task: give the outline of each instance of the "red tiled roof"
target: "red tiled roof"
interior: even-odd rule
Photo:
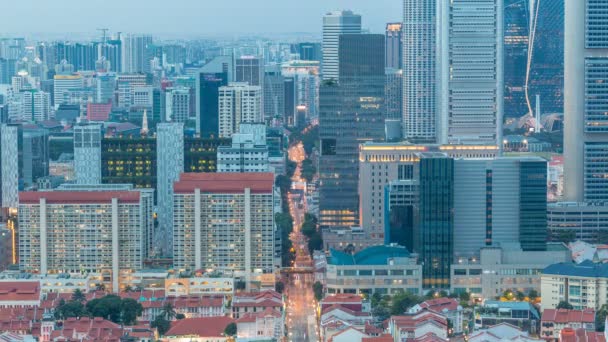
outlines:
[[[375,337],[366,337],[362,338],[361,342],[393,342],[394,340],[391,334],[384,334],[383,335]]]
[[[322,304],[343,303],[362,303],[362,299],[361,296],[354,294],[334,294],[336,295],[331,295],[326,297],[322,300]]]
[[[245,188],[249,188],[252,193],[271,193],[274,185],[274,177],[273,173],[182,173],[179,180],[174,183],[174,192],[180,194],[185,194],[192,193],[198,188],[203,193],[242,193]]]
[[[575,330],[571,328],[563,328],[560,333],[560,341],[563,342],[606,342],[605,335],[601,332],[587,332],[584,328],[580,328]]]
[[[255,322],[259,319],[262,319],[268,317],[272,317],[277,318],[281,317],[281,313],[271,308],[267,308],[266,310],[259,312],[248,312],[244,314],[240,318],[236,320],[236,323],[246,323]]]
[[[39,282],[23,281],[22,282],[16,281],[12,281],[10,282],[0,282],[0,305],[2,301],[35,301],[40,299],[40,287]]]
[[[45,198],[47,204],[68,204],[72,203],[77,204],[93,204],[102,203],[106,204],[111,203],[113,198],[117,198],[120,203],[138,203],[140,199],[140,193],[137,191],[46,191],[42,192],[19,192],[19,202],[22,204],[38,204],[41,198]]]
[[[438,325],[447,328],[447,319],[442,315],[429,311],[424,310],[414,315],[393,316],[389,319],[394,323],[394,325],[400,329],[408,331],[413,330],[417,327],[421,325],[429,323]]]
[[[420,304],[420,307],[424,309],[428,309],[435,312],[441,313],[445,308],[449,311],[454,311],[458,309],[459,303],[456,299],[452,298],[437,298],[439,299],[428,300]]]
[[[177,336],[192,335],[202,337],[222,337],[225,329],[228,324],[234,322],[232,318],[225,316],[221,317],[213,317],[191,318],[187,318],[179,320],[173,322],[171,327],[165,335],[168,336]]]
[[[551,309],[546,309],[543,311],[541,321],[543,322],[566,323],[591,323],[595,322],[595,310],[588,308],[584,310]]]
[[[431,332],[429,332],[417,338],[411,339],[411,341],[418,342],[443,342],[448,341],[448,340],[443,339]]]
[[[119,341],[120,337],[124,335],[122,327],[118,324],[111,322],[99,317],[91,319],[87,317],[83,317],[79,319],[75,318],[69,318],[63,322],[63,325],[61,329],[55,330],[51,333],[51,339],[54,340],[54,339],[70,341],[76,336],[74,334],[85,335],[83,340],[104,341]]]
[[[370,313],[366,312],[356,311],[343,306],[344,305],[338,304],[334,304],[328,307],[327,307],[322,311],[322,315],[324,315],[332,311],[339,310],[351,315],[352,316],[370,316]]]

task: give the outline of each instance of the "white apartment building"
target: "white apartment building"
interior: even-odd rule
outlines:
[[[608,301],[608,264],[600,263],[595,263],[589,260],[577,264],[569,262],[554,263],[543,270],[541,277],[541,306],[542,310],[549,309],[555,309],[560,302],[563,301],[570,303],[574,309],[579,310],[587,308],[591,308],[597,311]]]
[[[70,75],[54,75],[54,103],[56,110],[60,104],[64,103],[65,95],[69,90],[76,89],[82,89],[84,84],[83,77],[79,74],[74,74]]]
[[[44,121],[51,119],[52,115],[50,94],[46,92],[33,89],[21,91],[18,95],[22,97],[23,106],[21,106],[22,111],[20,119],[25,121],[34,122]]]
[[[179,122],[183,123],[187,121],[189,117],[190,109],[190,92],[189,88],[185,87],[175,87],[173,88],[167,88],[165,96],[165,117],[166,121]]]
[[[215,270],[226,274],[243,275],[247,278],[254,273],[271,273],[274,269],[274,220],[273,199],[274,174],[268,173],[184,173],[174,185],[174,215],[173,235],[174,267],[179,270]]]
[[[93,188],[89,191],[75,190],[39,192],[20,192],[18,214],[19,220],[19,262],[20,270],[30,273],[48,274],[78,272],[100,273],[114,292],[119,290],[119,272],[126,270],[137,270],[142,268],[144,259],[148,254],[148,243],[152,227],[152,211],[153,195],[151,191],[117,190],[102,190]]]
[[[117,106],[120,108],[130,108],[133,102],[133,95],[134,89],[141,87],[145,87],[147,85],[146,74],[118,74],[116,81],[118,92],[118,100]]]
[[[219,146],[217,149],[217,172],[270,172],[268,150],[265,141],[263,145],[257,145],[253,134],[237,133],[232,136],[232,146]]]
[[[226,138],[231,137],[233,133],[240,132],[240,123],[258,123],[263,122],[263,118],[261,108],[262,88],[259,86],[251,86],[246,83],[231,83],[227,86],[219,87],[219,136]]]

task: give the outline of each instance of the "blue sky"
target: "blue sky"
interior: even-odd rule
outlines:
[[[363,26],[373,32],[381,32],[385,22],[401,20],[402,0],[153,0],[2,0],[0,12],[0,35],[19,33],[23,34],[44,33],[50,34],[65,33],[94,33],[96,28],[106,27],[113,31],[176,35],[182,33],[212,36],[227,34],[285,33],[300,32],[321,33],[321,17],[327,11],[339,9],[351,9],[363,16]]]

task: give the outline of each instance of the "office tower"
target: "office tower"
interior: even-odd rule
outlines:
[[[273,192],[274,175],[270,173],[230,173],[200,174],[184,173],[174,185],[174,264],[176,268],[189,270],[210,269],[229,272],[248,278],[252,273],[272,273],[274,268],[274,229]]]
[[[284,115],[283,120],[284,124],[291,127],[295,126],[295,115],[297,99],[296,98],[296,76],[284,76]]]
[[[184,168],[185,172],[217,172],[217,150],[219,146],[223,146],[230,145],[230,139],[220,138],[209,138],[185,137],[184,142],[185,149],[184,156]]]
[[[442,38],[440,48],[438,52],[440,88],[438,104],[436,108],[440,109],[438,115],[437,138],[441,143],[460,144],[501,144],[502,138],[503,92],[503,39],[502,28],[503,8],[502,1],[490,0],[480,1],[457,0],[442,2],[440,22],[444,23],[437,32]],[[409,81],[405,70],[405,82]],[[408,99],[408,102],[420,100],[418,99]]]
[[[20,93],[23,99],[23,111],[21,117],[22,121],[34,122],[38,122],[51,119],[51,102],[49,93],[35,89],[29,89],[27,90],[22,90]]]
[[[151,66],[150,62],[152,58],[151,49],[153,42],[152,36],[146,35],[135,35],[129,34],[121,37],[122,51],[122,72],[127,73],[147,73],[151,72]]]
[[[157,165],[157,208],[159,225],[157,230],[159,231],[157,245],[167,255],[172,255],[173,247],[173,207],[174,203],[173,198],[173,183],[179,179],[179,175],[184,172],[184,127],[183,123],[172,122],[170,123],[161,123],[157,125],[157,154],[158,158]]]
[[[263,86],[264,80],[264,66],[263,59],[258,57],[250,56],[242,56],[236,59],[235,72],[235,82],[245,82],[253,86]]]
[[[16,74],[17,70],[16,69],[16,65],[17,61],[12,59],[0,58],[0,84],[10,84],[11,82],[12,77]]]
[[[386,140],[399,140],[402,133],[401,120],[402,122],[403,100],[403,71],[400,69],[386,68],[385,100],[386,112]]]
[[[269,119],[278,118],[283,116],[284,104],[284,78],[281,71],[281,65],[274,65],[266,66],[265,71],[263,89],[264,119]]]
[[[142,269],[144,260],[148,255],[147,245],[152,226],[153,195],[149,192],[135,191],[124,186],[114,189],[108,189],[93,187],[74,190],[60,190],[37,192],[20,192],[18,214],[19,220],[19,266],[21,271],[40,274],[55,273],[86,272],[105,274],[111,279],[110,291],[118,292],[120,272],[132,272]]]
[[[129,109],[132,104],[133,91],[137,87],[144,87],[148,85],[147,78],[145,74],[118,74],[116,81],[117,87],[117,107],[122,108]]]
[[[266,144],[266,128],[265,124],[257,124],[241,123],[239,133],[232,134],[232,146],[219,146],[217,149],[217,172],[270,172],[269,159],[269,150]]]
[[[221,55],[215,57],[209,62],[202,67],[199,71],[202,73],[227,73],[228,77],[227,82],[233,82],[235,78],[235,61],[232,55]]]
[[[36,126],[22,125],[19,130],[19,175],[20,189],[28,189],[34,186],[38,178],[49,176],[49,132],[45,129]]]
[[[154,103],[154,92],[155,88],[151,86],[133,86],[131,93],[131,108],[141,110],[145,109],[152,110]]]
[[[73,127],[74,131],[74,167],[77,184],[101,184],[102,180],[102,152],[101,148],[102,132],[102,128],[100,124],[78,124]]]
[[[186,87],[173,87],[166,89],[165,112],[165,120],[168,121],[179,122],[183,123],[187,121],[189,117],[190,111],[190,89]]]
[[[323,57],[321,43],[311,42],[302,42],[304,43],[292,44],[292,52],[298,54],[299,60],[312,61],[321,61]]]
[[[323,55],[322,68],[323,80],[333,79],[337,81],[339,76],[339,39],[341,35],[354,34],[361,34],[361,16],[350,11],[346,10],[344,11],[336,11],[327,13],[323,18],[323,31],[322,54]]]
[[[95,87],[96,87],[96,102],[100,103],[104,103],[113,102],[115,89],[116,89],[116,73],[98,73],[97,75]]]
[[[66,96],[69,90],[76,89],[82,89],[84,84],[82,76],[78,74],[71,75],[54,75],[54,105],[56,109],[60,105],[68,102]]]
[[[449,288],[450,280],[450,267],[453,257],[454,219],[454,160],[441,153],[426,152],[420,153],[419,172],[419,220],[416,235],[419,245],[419,249],[423,266],[423,288]]]
[[[403,47],[403,128],[403,137],[414,142],[436,142],[436,115],[438,108],[436,103],[437,89],[437,61],[437,37],[438,33],[436,21],[436,0],[404,0],[403,35],[405,37]]]
[[[1,206],[4,208],[17,208],[18,204],[19,178],[19,149],[18,145],[19,135],[19,126],[3,124],[0,127],[0,170],[1,190],[0,195],[2,196],[1,201]]]
[[[219,137],[228,138],[234,133],[239,131],[240,122],[253,123],[258,123],[263,122],[261,110],[261,102],[262,92],[260,86],[252,86],[245,83],[231,83],[227,86],[219,87]]]
[[[185,63],[187,59],[186,55],[187,55],[186,47],[181,45],[172,44],[162,46],[162,51],[166,64],[181,64]]]
[[[198,72],[196,79],[196,132],[202,137],[218,137],[219,131],[219,91],[220,87],[228,85],[228,71],[216,73],[208,73]]]
[[[387,23],[386,28],[385,34],[386,40],[385,44],[386,50],[386,58],[385,67],[395,69],[401,69],[403,60],[402,56],[403,56],[403,23]]]
[[[285,99],[285,116],[291,118],[291,123],[295,122],[295,108],[305,109],[305,115],[308,120],[313,119],[318,117],[319,103],[320,69],[319,62],[315,61],[290,61],[282,65],[282,75],[286,78],[291,78],[294,82],[288,81],[284,86],[286,94]]]
[[[102,169],[101,173],[102,183],[107,184],[132,184],[137,188],[155,188],[157,181],[157,142],[155,138],[151,137],[144,137],[137,134],[132,136],[128,135],[124,136],[108,137],[102,138],[101,145],[101,161]]]
[[[566,0],[565,5],[565,64],[564,77],[565,81],[564,156],[565,197],[567,201],[580,202],[604,202],[608,200],[608,178],[604,176],[608,173],[606,152],[608,149],[608,131],[605,113],[608,109],[603,97],[608,96],[608,89],[602,85],[608,81],[606,70],[608,66],[608,24],[602,8],[603,2],[595,0]]]
[[[110,66],[110,70],[114,72],[125,72],[122,65],[122,42],[119,40],[109,40],[104,43],[100,45],[100,57],[104,59],[109,62]]]
[[[320,213],[319,222],[322,227],[349,227],[357,224],[359,217],[358,209],[359,205],[357,188],[358,180],[358,158],[359,144],[372,140],[382,140],[384,136],[384,93],[385,76],[384,35],[349,34],[340,36],[339,49],[339,82],[324,82],[320,88],[319,132],[321,143],[321,155],[319,165],[320,182],[319,199]]]

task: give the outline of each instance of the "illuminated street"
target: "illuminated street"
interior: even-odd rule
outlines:
[[[286,286],[286,292],[288,297],[287,314],[288,340],[293,342],[310,341],[318,341],[315,314],[315,304],[312,286],[314,282],[313,273],[294,273],[289,275],[289,280]],[[290,211],[293,218],[294,228],[291,238],[296,255],[294,269],[312,267],[312,261],[307,246],[307,242],[300,230],[307,209],[305,193],[306,189],[305,181],[301,177],[301,165],[305,157],[304,146],[300,143],[289,148],[289,158],[298,164],[292,179],[292,189],[289,196]]]

